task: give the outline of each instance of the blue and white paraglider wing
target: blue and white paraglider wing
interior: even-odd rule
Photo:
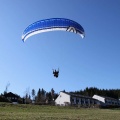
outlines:
[[[63,18],[50,18],[52,19],[47,19],[38,21],[33,23],[27,27],[24,31],[22,35],[22,40],[24,41],[29,37],[36,34],[44,32],[53,31],[59,30],[72,32],[78,34],[83,38],[85,37],[85,33],[83,27],[78,23],[72,20]]]

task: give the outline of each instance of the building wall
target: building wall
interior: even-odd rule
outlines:
[[[88,106],[96,104],[96,100],[93,99],[88,97],[89,98],[82,96],[78,96],[80,95],[76,96],[72,95],[62,92],[60,92],[60,93],[56,100],[55,99],[55,104],[58,105],[62,106],[71,105],[77,105],[84,106]]]
[[[58,105],[62,106],[71,105],[87,107],[94,107],[99,106],[99,105],[104,107],[107,106],[112,105],[116,105],[120,106],[120,101],[116,99],[106,97],[102,97],[97,95],[94,95],[93,98],[87,97],[88,96],[76,95],[63,92],[60,92],[60,93],[56,100],[55,99],[55,104]]]
[[[57,105],[64,106],[70,104],[70,95],[66,94],[62,92],[60,92],[60,93],[56,100],[55,101],[56,106]]]
[[[94,95],[93,98],[96,99],[101,102],[100,104],[105,106],[114,105],[119,106],[119,100],[113,98],[103,97],[96,95]]]

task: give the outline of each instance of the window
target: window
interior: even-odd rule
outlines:
[[[78,97],[76,100],[76,104],[78,104],[80,101]]]

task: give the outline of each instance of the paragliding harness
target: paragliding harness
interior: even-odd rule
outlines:
[[[54,78],[55,76],[57,78],[59,74],[59,68],[58,70],[54,69],[56,70],[53,69]]]

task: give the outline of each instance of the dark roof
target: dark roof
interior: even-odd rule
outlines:
[[[114,100],[119,100],[117,99],[105,96],[101,96],[105,98],[105,99]]]
[[[8,97],[18,97],[16,98],[20,97],[18,95],[11,92],[7,93],[3,96]]]
[[[62,92],[69,95],[73,97],[79,97],[83,98],[92,99],[97,100],[93,98],[88,96],[81,95],[72,93],[73,92],[68,92],[60,91]]]
[[[98,95],[96,96],[102,97],[106,99],[113,100],[120,100],[118,99],[117,99],[105,96]],[[96,94],[95,93],[95,95],[96,95]]]

